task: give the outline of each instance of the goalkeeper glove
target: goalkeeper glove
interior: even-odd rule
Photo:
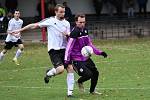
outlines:
[[[108,53],[102,52],[101,55],[105,58],[107,58],[108,55],[106,54]]]

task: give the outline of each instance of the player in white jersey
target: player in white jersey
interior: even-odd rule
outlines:
[[[50,78],[53,76],[63,73],[64,69],[65,68],[66,68],[68,73],[67,76],[67,84],[68,88],[67,95],[68,97],[72,97],[74,84],[74,77],[73,68],[71,64],[65,65],[64,62],[65,50],[67,43],[67,39],[66,35],[70,33],[70,23],[66,20],[64,18],[65,11],[65,7],[63,5],[59,4],[57,4],[55,8],[55,14],[57,14],[53,17],[47,18],[41,21],[36,23],[30,24],[17,31],[13,32],[15,34],[19,32],[21,32],[28,29],[32,29],[45,27],[47,28],[48,36],[48,51],[51,61],[54,66],[52,69],[48,70],[47,69],[46,76],[44,78],[45,83],[48,83]]]
[[[23,22],[24,21],[20,19],[20,11],[16,10],[14,12],[14,18],[13,18],[9,21],[8,26],[7,32],[8,34],[5,41],[5,46],[1,53],[0,54],[0,63],[4,57],[4,56],[8,50],[12,48],[14,46],[20,47],[19,48],[16,53],[15,58],[14,56],[13,61],[17,64],[15,65],[19,65],[17,58],[18,60],[18,58],[21,54],[24,48],[24,46],[21,40],[21,36],[20,33],[14,34],[10,33],[15,30],[21,29]]]

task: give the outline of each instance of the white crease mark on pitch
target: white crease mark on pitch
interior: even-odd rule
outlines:
[[[150,87],[146,87],[136,88],[127,88],[120,87],[116,88],[97,88],[95,89],[102,90],[149,90],[150,88]],[[45,89],[43,88],[47,89],[51,89],[53,87],[45,87],[47,86],[43,87],[45,86],[41,87],[36,86],[38,87],[30,86],[32,87],[24,86],[13,86],[9,85],[7,86],[0,86],[0,87],[9,88],[21,88],[34,89]],[[67,89],[65,88],[53,88],[56,89]],[[90,88],[86,88],[84,89],[88,89]],[[75,89],[77,89],[76,87]]]

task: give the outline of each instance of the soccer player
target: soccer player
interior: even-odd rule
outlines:
[[[19,58],[22,53],[22,52],[24,48],[24,46],[22,42],[20,33],[14,34],[12,34],[12,31],[16,30],[21,29],[23,22],[22,18],[21,20],[20,17],[20,12],[19,10],[15,10],[14,13],[14,18],[13,18],[9,21],[8,26],[7,32],[8,34],[5,41],[5,45],[4,48],[0,54],[0,63],[4,57],[4,56],[8,50],[12,48],[14,46],[18,46],[19,48],[16,53],[15,58],[14,56],[13,61],[17,64],[15,65],[19,65],[19,63],[17,59]]]
[[[77,81],[78,86],[80,91],[83,92],[84,92],[83,82],[84,83],[86,81],[91,79],[90,93],[93,94],[101,94],[97,92],[95,92],[95,87],[96,87],[99,75],[99,72],[96,67],[94,63],[90,57],[86,57],[82,56],[81,51],[81,49],[85,46],[91,46],[93,50],[93,52],[97,55],[101,55],[105,57],[107,57],[107,54],[103,51],[97,49],[92,43],[88,35],[88,29],[85,28],[85,22],[86,24],[85,15],[81,14],[75,16],[75,21],[76,25],[73,29],[70,34],[70,38],[69,38],[65,54],[65,63],[69,63],[72,62],[75,70],[78,74],[80,76],[81,76]]]
[[[63,5],[59,4],[57,4],[55,8],[55,14],[57,14],[53,17],[50,17],[42,20],[42,21],[35,23],[30,24],[26,26],[19,30],[13,32],[13,34],[15,34],[19,32],[21,32],[28,29],[33,29],[38,28],[47,27],[48,37],[48,52],[52,63],[54,67],[51,69],[46,71],[46,76],[44,78],[45,83],[48,83],[50,78],[59,74],[63,73],[64,69],[65,68],[66,68],[68,73],[67,72],[67,77],[68,93],[67,92],[68,97],[72,97],[74,84],[74,75],[73,71],[74,71],[72,66],[70,63],[68,66],[64,64],[65,49],[67,44],[67,39],[66,35],[69,35],[70,31],[70,23],[66,20],[64,18],[65,11],[65,7]]]

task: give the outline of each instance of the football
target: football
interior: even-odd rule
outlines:
[[[93,53],[93,48],[90,46],[84,46],[81,50],[81,54],[85,57],[90,57]]]

